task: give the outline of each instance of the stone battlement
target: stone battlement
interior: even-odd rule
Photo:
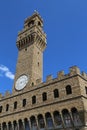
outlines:
[[[79,75],[86,80],[87,80],[87,74],[84,72],[80,72],[80,70],[77,66],[73,66],[69,68],[69,73],[67,74],[64,73],[64,71],[60,71],[57,73],[57,77],[54,79],[52,75],[48,75],[46,78],[46,81],[45,82],[41,82],[41,79],[37,79],[36,81],[36,85],[32,88],[30,89],[34,89],[40,87],[41,87],[49,83],[56,82],[54,81],[58,81],[74,76],[75,75]],[[12,94],[8,91],[6,91],[4,95],[4,97],[0,92],[0,100],[11,97],[12,96],[14,95]]]
[[[11,95],[10,91],[6,91],[4,95],[3,96],[0,92],[0,100],[10,97],[12,94]]]
[[[46,78],[46,81],[41,83],[40,81],[42,80],[38,79],[37,80],[36,82],[38,86],[39,83],[40,86],[44,84],[47,84],[48,82],[52,82],[56,80],[57,81],[71,77],[75,75],[79,75],[80,76],[86,80],[87,80],[87,74],[85,72],[81,72],[79,68],[77,66],[73,66],[69,68],[69,73],[67,74],[64,73],[64,71],[60,71],[57,73],[57,77],[54,79],[52,75],[48,75]]]
[[[79,75],[86,79],[87,81],[87,74],[84,72],[80,72],[80,70],[77,66],[73,66],[69,68],[69,73],[67,74],[64,73],[64,71],[59,71],[57,75],[57,79],[59,80],[64,79],[70,77],[70,76]],[[53,75],[49,75],[48,77],[47,75],[46,81],[48,81],[53,79],[52,76]]]

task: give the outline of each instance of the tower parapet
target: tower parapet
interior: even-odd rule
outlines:
[[[77,66],[73,66],[69,68],[69,73],[65,74],[64,71],[59,71],[57,75],[57,78],[54,79],[52,75],[48,75],[46,78],[46,82],[50,82],[55,81],[53,82],[58,81],[59,81],[63,79],[69,78],[73,76],[77,76],[76,75],[80,76],[86,80],[87,80],[87,74],[84,72],[80,72],[80,70]]]
[[[8,91],[6,91],[5,96],[7,97],[11,96],[11,93]]]
[[[44,82],[42,82],[41,78],[36,80],[36,85],[34,86],[38,87],[38,85],[41,86],[45,85],[43,84],[48,84],[49,82],[53,83],[52,82],[63,80],[70,77],[77,75],[78,75],[85,79],[86,81],[87,79],[87,74],[84,72],[80,72],[80,70],[77,66],[73,66],[69,68],[69,73],[65,74],[64,71],[59,71],[56,78],[53,78],[53,76],[51,74],[46,77],[46,81]],[[0,99],[5,98],[12,96],[10,92],[8,91],[7,90],[4,96],[1,94],[0,95]],[[32,83],[32,85],[33,85],[33,84]]]
[[[80,69],[76,66],[72,66],[74,67],[70,67],[70,77],[71,75],[80,74]]]
[[[46,47],[46,35],[43,30],[43,21],[40,15],[36,12],[30,17],[28,18],[24,21],[24,26],[23,30],[18,33],[17,43],[16,41],[16,43],[19,50],[30,45],[34,43],[36,43],[37,47],[39,47],[39,50],[40,48],[42,52]]]
[[[50,75],[46,77],[46,82],[48,82],[53,79],[52,75]]]

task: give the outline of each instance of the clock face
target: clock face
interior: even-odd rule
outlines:
[[[29,78],[27,75],[23,75],[19,77],[16,82],[15,85],[16,90],[20,90],[24,88],[28,82]]]

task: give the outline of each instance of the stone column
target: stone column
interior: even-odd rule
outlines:
[[[46,120],[45,115],[44,113],[43,118],[45,125],[46,130],[47,130]]]
[[[6,125],[6,129],[9,130],[9,126],[7,122]]]
[[[17,130],[19,130],[19,122],[17,120],[16,124],[17,122]]]
[[[30,130],[31,130],[31,123],[30,118],[28,119]]]
[[[14,123],[11,123],[12,129],[13,130],[14,130]]]
[[[53,113],[51,113],[51,115],[53,123],[53,127],[55,128],[55,123]]]
[[[60,113],[61,118],[62,122],[62,125],[64,129],[66,128],[65,125],[63,118],[63,116],[61,112]]]
[[[74,124],[72,114],[73,113],[69,112],[71,120],[72,125],[74,128]]]
[[[3,130],[3,125],[1,123],[1,130]]]
[[[23,130],[25,130],[25,124],[24,120],[22,120],[23,128]]]
[[[36,124],[38,129],[39,129],[39,126],[37,117],[35,115]]]

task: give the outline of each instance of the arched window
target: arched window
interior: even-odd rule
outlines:
[[[0,114],[2,112],[2,108],[4,107],[0,106]]]
[[[37,130],[37,125],[36,121],[35,116],[31,116],[30,120],[31,122],[31,129],[33,130]]]
[[[17,109],[17,101],[15,101],[14,104],[14,109]]]
[[[54,98],[58,98],[59,97],[59,93],[58,89],[55,89],[54,92]]]
[[[46,119],[46,122],[47,128],[51,128],[49,129],[53,128],[53,121],[50,113],[48,111],[45,115]]]
[[[82,124],[82,122],[81,122],[79,114],[76,108],[75,107],[71,109],[73,120],[74,126],[81,126]]]
[[[26,99],[23,99],[23,107],[27,106],[26,105]]]
[[[67,109],[64,109],[62,112],[64,123],[66,127],[71,127],[72,125],[72,123],[70,115]]]
[[[15,120],[13,123],[14,127],[14,130],[18,130],[17,122]]]
[[[6,111],[10,110],[9,109],[9,104],[7,104],[6,107]]]
[[[7,130],[7,127],[5,121],[2,125],[3,129],[2,127],[3,130]]]
[[[30,130],[29,122],[27,118],[24,119],[25,126],[25,130]]]
[[[41,26],[40,20],[39,22],[38,20],[38,25]]]
[[[32,82],[32,86],[34,86],[34,82]]]
[[[23,130],[24,128],[22,120],[20,118],[19,123],[19,130]]]
[[[67,85],[66,88],[66,92],[67,96],[68,94],[72,94],[72,89],[70,85]]]
[[[60,113],[57,111],[56,110],[53,114],[54,118],[54,120],[56,128],[62,128],[63,126],[62,119]]]
[[[45,101],[47,100],[47,93],[45,91],[42,95],[42,100]]]
[[[35,104],[36,102],[36,96],[33,96],[32,99],[32,104]]]
[[[10,121],[8,124],[8,130],[12,130],[12,123]]]
[[[38,116],[38,120],[39,128],[45,130],[42,128],[45,128],[45,125],[43,116],[41,114],[39,115]]]

